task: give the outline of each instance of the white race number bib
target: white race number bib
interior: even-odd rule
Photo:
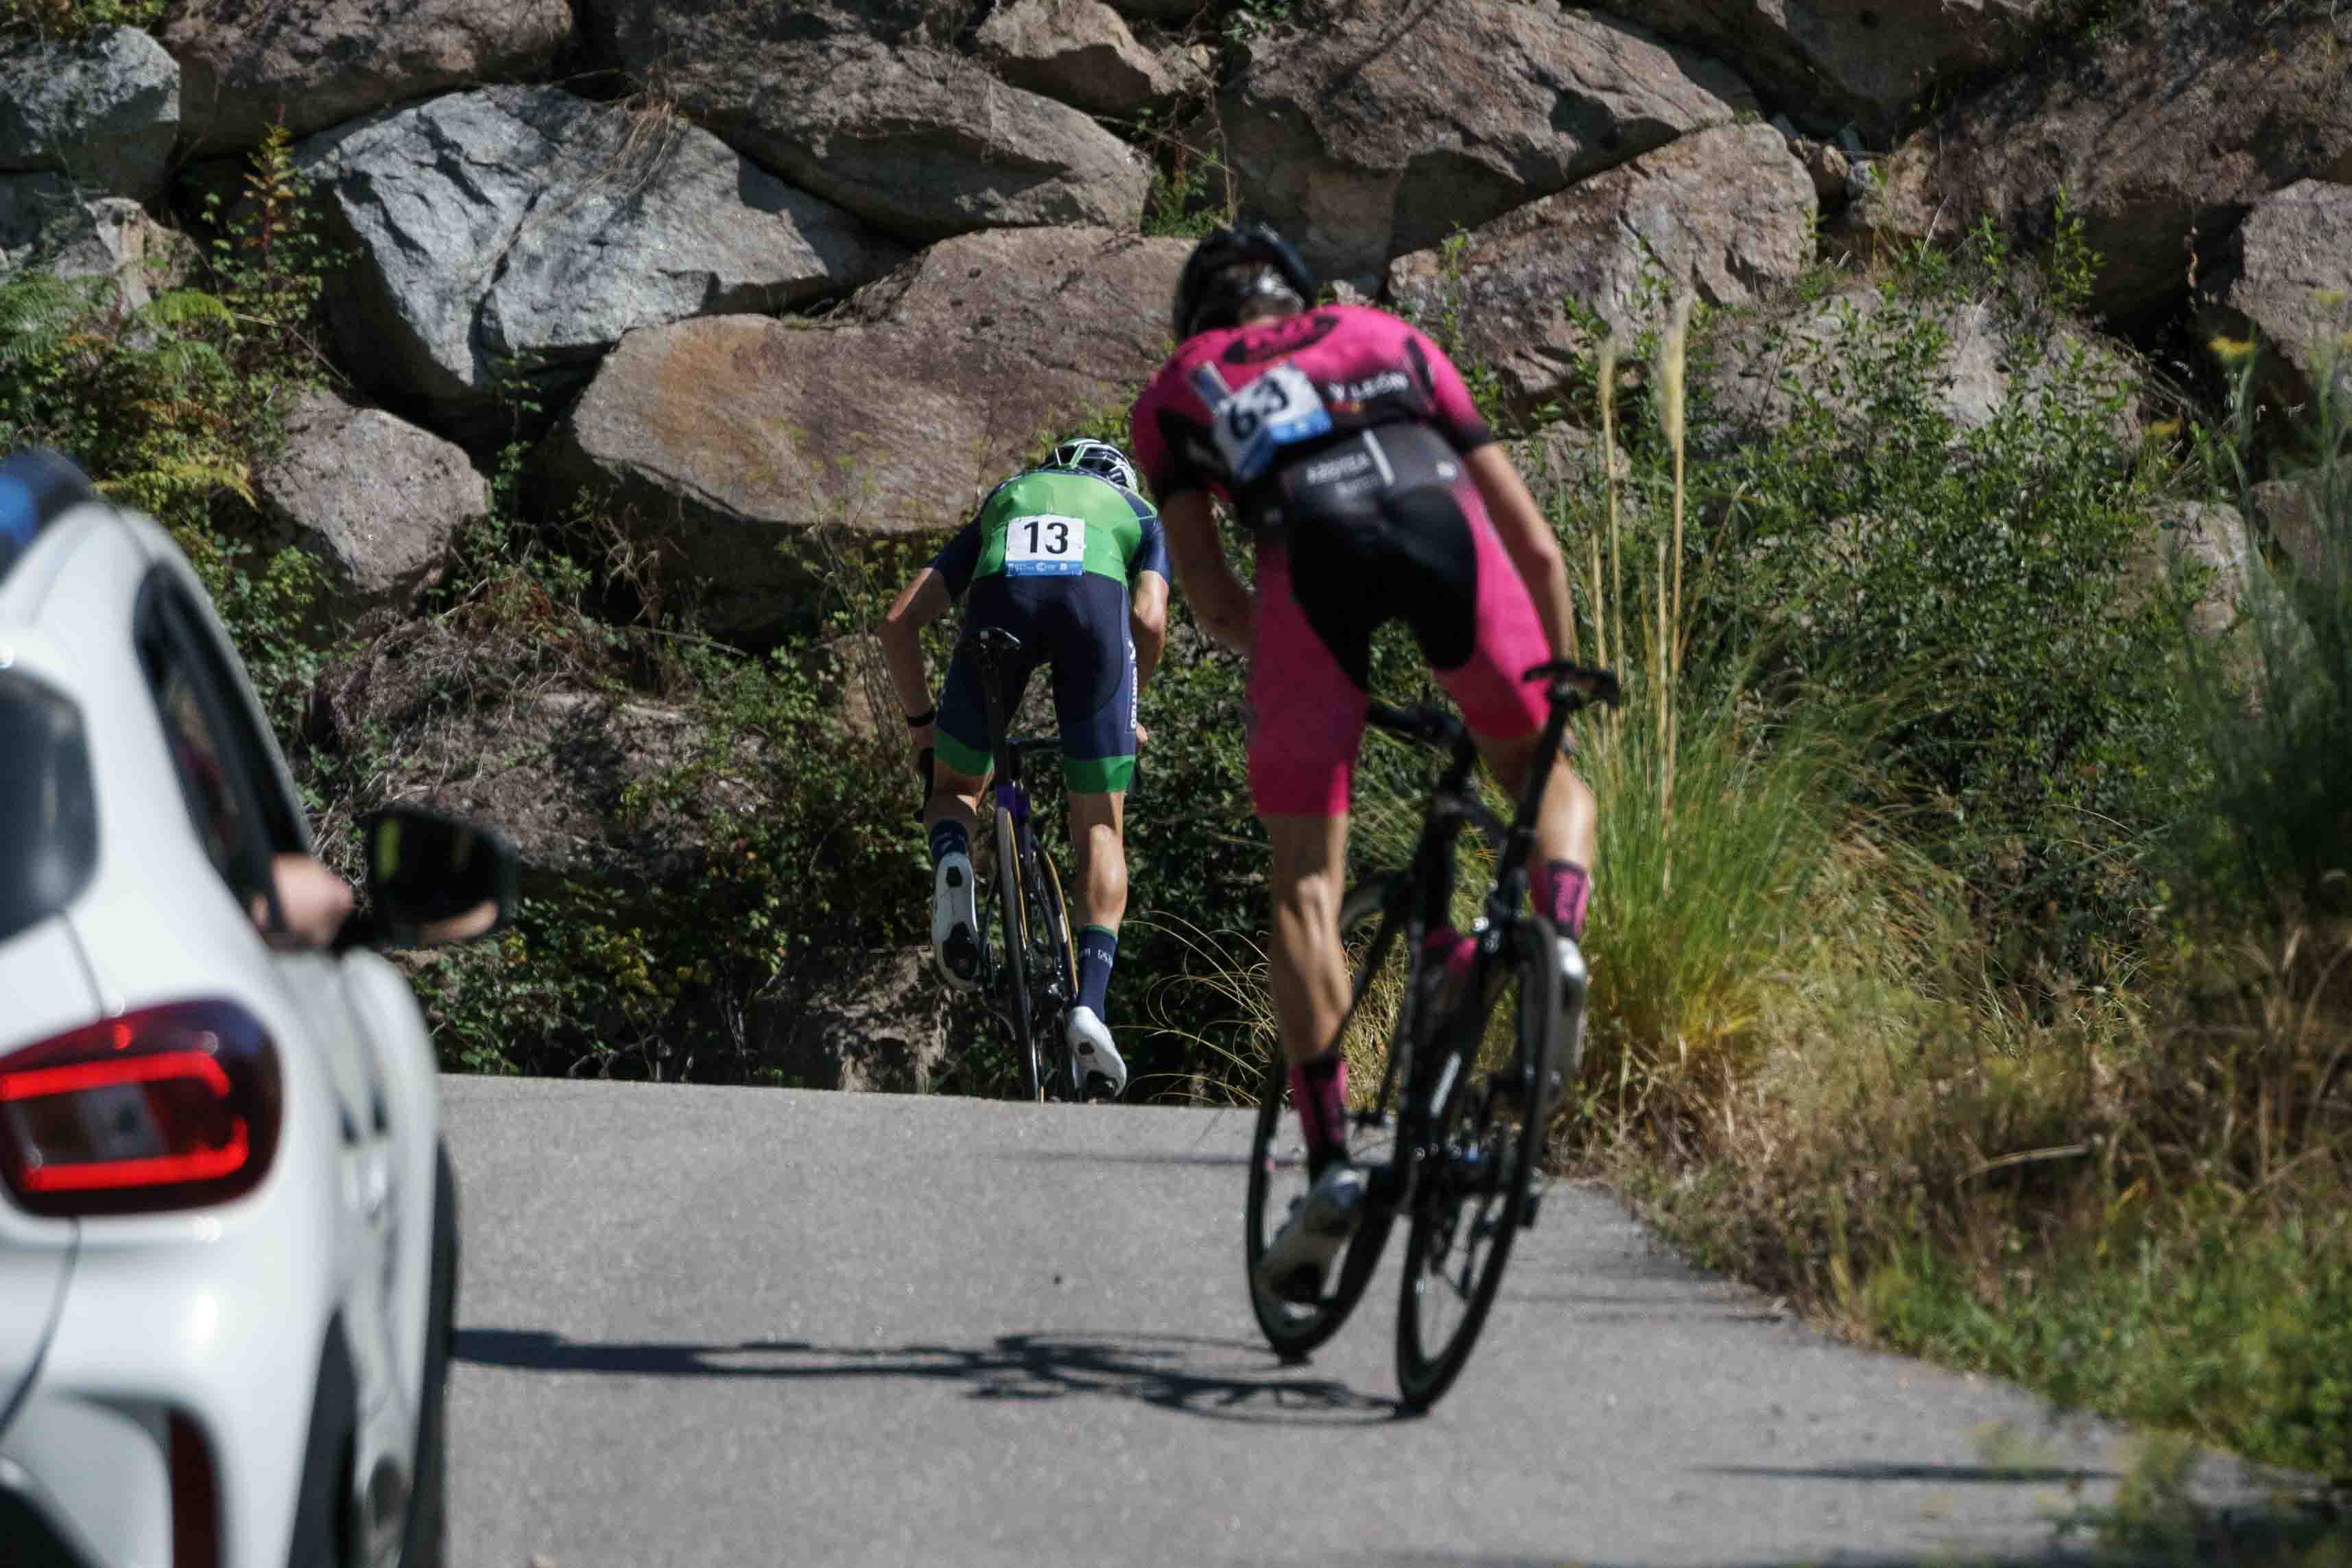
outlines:
[[[1294,365],[1285,363],[1272,367],[1221,404],[1215,412],[1213,430],[1220,452],[1235,481],[1246,484],[1265,471],[1279,447],[1328,433],[1333,423],[1312,381]]]
[[[1086,524],[1083,519],[1053,514],[1017,517],[1008,523],[1005,537],[1005,572],[1008,576],[1055,575],[1077,574],[1083,571],[1086,543]]]

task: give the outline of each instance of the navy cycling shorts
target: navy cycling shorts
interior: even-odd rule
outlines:
[[[1129,627],[1129,589],[1110,577],[1087,572],[1071,578],[983,576],[972,584],[966,605],[965,637],[985,626],[1007,630],[1023,644],[1013,671],[1023,690],[1039,665],[1049,665],[1062,749],[1065,783],[1075,793],[1120,793],[1131,785],[1135,758],[1135,660]],[[940,762],[960,773],[984,777],[991,769],[985,705],[976,656],[961,642],[950,667],[936,721],[935,749]]]

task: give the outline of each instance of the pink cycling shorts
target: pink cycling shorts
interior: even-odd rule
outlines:
[[[1447,595],[1424,593],[1406,563],[1370,561],[1341,586],[1340,602],[1360,597],[1365,612],[1337,622],[1328,608],[1322,618],[1360,670],[1371,630],[1386,617],[1412,620],[1423,648],[1468,647],[1467,658],[1433,672],[1475,735],[1490,740],[1517,740],[1538,731],[1549,714],[1544,683],[1523,680],[1523,671],[1555,657],[1528,590],[1475,495],[1462,494],[1450,510],[1466,529],[1475,574],[1475,593],[1454,594],[1452,610],[1442,607]],[[1248,773],[1255,808],[1262,816],[1338,816],[1349,812],[1354,765],[1370,698],[1311,619],[1294,588],[1291,547],[1262,543],[1257,555],[1250,676]],[[1432,630],[1418,616],[1433,601],[1439,615],[1469,616],[1469,626]]]

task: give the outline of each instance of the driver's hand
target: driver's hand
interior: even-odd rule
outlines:
[[[330,946],[353,906],[354,895],[350,885],[315,858],[302,854],[282,853],[272,858],[271,872],[284,928],[275,931],[268,930],[268,903],[257,894],[252,900],[251,916],[273,946],[317,949]]]

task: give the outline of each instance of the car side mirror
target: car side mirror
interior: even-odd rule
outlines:
[[[362,820],[371,941],[379,946],[417,948],[464,942],[490,935],[510,922],[517,905],[518,860],[510,842],[490,828],[419,807],[400,805],[374,813]]]

